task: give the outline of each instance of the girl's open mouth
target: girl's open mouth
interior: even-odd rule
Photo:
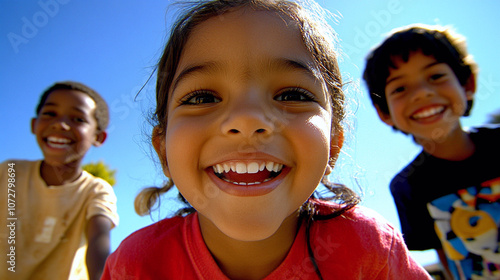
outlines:
[[[290,168],[282,164],[270,161],[264,162],[230,162],[217,164],[207,169],[207,172],[217,186],[223,191],[232,195],[243,196],[254,196],[263,195],[272,191],[282,182],[290,170]]]
[[[283,168],[283,164],[272,162],[252,162],[248,163],[240,162],[236,162],[217,164],[212,167],[216,176],[221,179],[234,185],[247,186],[262,184],[271,180],[280,174]]]

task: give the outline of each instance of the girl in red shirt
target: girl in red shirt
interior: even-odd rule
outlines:
[[[320,6],[309,2],[309,7],[289,1],[258,0],[254,1],[233,0],[229,1],[206,1],[186,11],[175,24],[158,66],[156,105],[152,142],[169,182],[164,188],[146,188],[136,199],[136,211],[141,214],[147,214],[160,196],[175,184],[187,206],[175,218],[162,220],[129,236],[108,260],[103,279],[388,279],[430,279],[427,273],[410,258],[401,237],[391,226],[369,210],[356,206],[360,198],[347,187],[328,182],[327,177],[332,171],[343,142],[344,97],[333,32],[321,16],[311,13]],[[321,198],[314,192],[321,182],[331,194]]]

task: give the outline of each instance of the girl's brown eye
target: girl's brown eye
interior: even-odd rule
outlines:
[[[299,88],[292,88],[290,89],[286,89],[282,91],[277,95],[273,98],[277,101],[294,102],[308,102],[315,101],[315,96],[306,90]]]
[[[196,105],[203,104],[218,103],[222,100],[219,98],[213,93],[209,91],[196,91],[194,92],[189,94],[180,100],[181,105]]]

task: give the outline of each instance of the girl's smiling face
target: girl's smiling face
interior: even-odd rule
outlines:
[[[298,27],[275,13],[242,8],[209,19],[197,25],[191,33],[185,46],[170,89],[165,134],[153,137],[153,144],[164,164],[165,174],[173,180],[181,193],[199,213],[202,230],[205,221],[212,223],[226,235],[238,240],[262,240],[274,234],[285,219],[296,212],[312,193],[324,175],[330,155],[335,156],[338,152],[338,148],[331,151],[332,123],[330,98],[310,55],[304,46]]]

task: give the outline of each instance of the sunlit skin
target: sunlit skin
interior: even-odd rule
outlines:
[[[432,56],[426,56],[420,51],[410,53],[407,63],[400,58],[394,58],[396,68],[390,68],[390,74],[386,82],[385,92],[387,99],[389,111],[389,115],[378,110],[380,118],[389,125],[414,136],[417,142],[421,144],[426,151],[438,157],[454,160],[459,160],[469,156],[474,152],[474,147],[467,133],[462,129],[460,121],[467,107],[467,101],[472,99],[475,91],[475,79],[473,74],[465,85],[461,85],[453,71],[448,64],[439,62]]]
[[[337,135],[331,133],[332,120],[329,96],[324,90],[324,82],[316,76],[312,58],[303,45],[299,32],[292,22],[287,22],[275,13],[242,8],[205,21],[195,27],[186,44],[169,93],[168,113],[166,132],[153,138],[153,144],[161,159],[166,159],[164,170],[166,175],[173,179],[178,189],[198,212],[203,238],[222,270],[232,279],[260,279],[276,268],[286,255],[295,237],[299,208],[312,193],[325,173],[330,156],[335,157],[339,149],[331,149],[331,142],[337,143]],[[217,176],[214,167],[235,164],[261,164],[268,161],[282,166],[278,175],[265,182],[258,176],[245,174],[239,177]],[[246,186],[235,185],[233,180],[252,184]]]

